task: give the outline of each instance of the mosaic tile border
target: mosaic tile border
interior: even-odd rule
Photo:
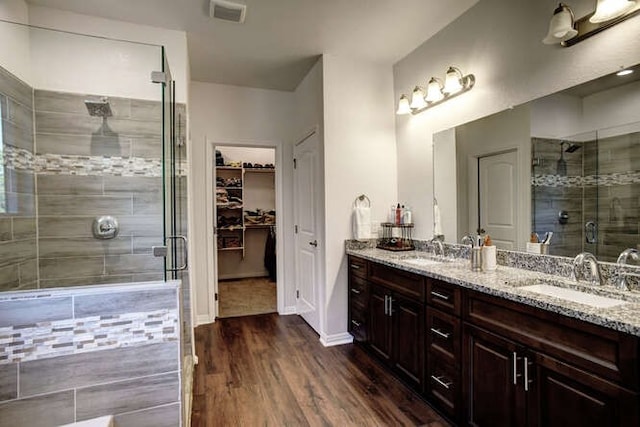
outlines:
[[[640,183],[640,171],[629,171],[623,172],[599,175],[577,176],[545,175],[534,175],[531,179],[531,185],[535,187],[560,187],[575,188],[601,186],[608,187],[618,185],[626,185]]]
[[[176,309],[163,309],[154,311],[90,317],[41,322],[20,326],[9,326],[0,328],[0,365],[49,358],[66,355],[131,346],[179,340],[178,314]]]
[[[28,150],[10,146],[6,146],[3,155],[3,163],[6,168],[31,172],[41,175],[63,175],[98,176],[163,177],[163,167],[162,160],[136,157],[115,157],[48,154],[34,154]],[[186,176],[188,168],[188,161],[177,162],[176,173],[180,176]]]

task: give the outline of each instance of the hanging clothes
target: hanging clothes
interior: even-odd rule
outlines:
[[[264,265],[268,272],[270,280],[276,282],[276,234],[275,227],[270,227],[267,237],[265,246]]]

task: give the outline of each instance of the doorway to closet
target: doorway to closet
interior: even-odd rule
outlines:
[[[244,316],[277,312],[276,223],[276,150],[271,148],[217,145],[215,149],[215,158],[210,159],[213,163],[213,182],[214,194],[213,207],[214,251],[215,261],[217,318]]]

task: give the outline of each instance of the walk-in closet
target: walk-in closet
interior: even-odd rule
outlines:
[[[276,269],[276,231],[275,148],[265,148],[229,146],[216,146],[213,170],[213,189],[214,226],[217,285],[218,317],[232,317],[277,312],[276,289],[277,274]]]

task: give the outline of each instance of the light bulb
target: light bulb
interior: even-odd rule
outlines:
[[[442,85],[437,79],[432,77],[428,83],[427,90],[426,101],[431,103],[439,101],[443,99],[444,95],[442,92]]]
[[[412,109],[420,109],[426,107],[427,103],[425,101],[425,96],[424,91],[420,86],[416,86],[413,91],[412,96],[410,107]]]
[[[462,74],[457,68],[453,67],[449,67],[446,74],[444,87],[443,92],[447,94],[453,94],[458,92],[463,89],[462,80]]]
[[[403,94],[400,98],[398,105],[398,108],[396,112],[397,115],[403,115],[410,114],[411,110],[408,97],[407,96]]]
[[[602,23],[613,19],[623,15],[628,11],[635,6],[636,2],[635,0],[598,0],[595,13],[589,18],[589,22],[594,23]]]

